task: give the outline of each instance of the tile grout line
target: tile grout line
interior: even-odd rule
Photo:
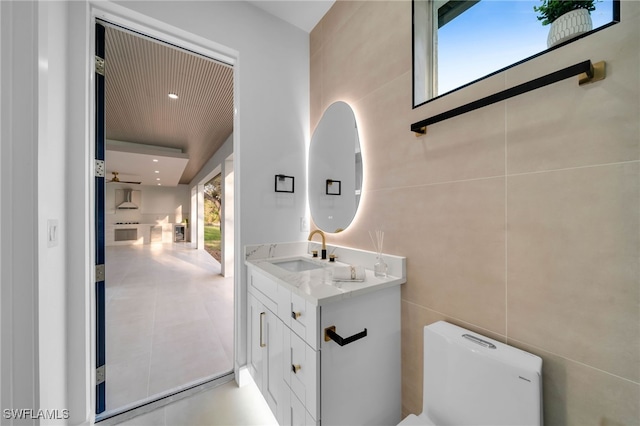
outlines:
[[[617,162],[588,165],[571,167],[530,172],[507,174],[497,175],[467,179],[463,179],[430,183],[411,185],[370,189],[366,191],[370,193],[408,189],[423,188],[440,185],[489,180],[499,178],[504,178],[540,174],[574,170],[591,168],[604,167],[628,164],[640,163],[640,160],[630,160]]]
[[[388,191],[392,191],[406,189],[415,189],[450,184],[488,180],[507,177],[503,174],[499,174],[501,175],[496,175],[476,178],[455,180],[439,182],[421,184],[392,187],[372,189],[368,190],[369,193]]]
[[[399,79],[404,77],[408,74],[414,72],[410,69],[404,72],[401,72],[392,79],[385,83],[368,92],[362,96],[357,99],[352,100],[352,104],[357,104],[363,102],[369,97],[374,95],[378,92],[395,83]],[[408,128],[407,131],[410,132],[410,128]],[[412,112],[413,110],[416,108],[412,108]]]
[[[540,347],[511,337],[509,340],[534,348],[551,355],[562,359],[602,373],[636,385],[640,386],[640,382],[635,381],[601,369],[571,358],[568,358],[559,354]],[[502,336],[503,335],[469,322],[431,308],[426,307],[405,299],[400,301],[409,304],[421,309],[427,310],[452,319],[472,326],[479,329]],[[510,342],[505,344],[513,346]],[[506,335],[503,336],[507,339]]]
[[[507,102],[504,102],[504,115],[505,119],[504,124],[504,172],[505,176],[504,187],[504,239],[505,237],[504,246],[504,252],[505,256],[504,261],[505,297],[505,331],[506,341],[508,342],[509,337],[508,328],[508,251],[508,175],[508,111]],[[506,73],[504,73],[505,83],[505,88],[507,81]]]
[[[556,357],[578,364],[582,366],[616,378],[633,384],[639,386],[640,386],[640,382],[635,381],[618,375],[585,363],[571,358],[566,357],[557,353],[553,352],[532,344],[527,343],[517,339],[511,339],[511,340],[540,350]]]
[[[442,316],[447,317],[460,322],[474,327],[485,331],[491,333],[504,337],[506,342],[506,334],[502,334],[477,325],[468,321],[463,320],[452,315],[446,314],[437,310],[431,308],[425,307],[414,302],[404,299],[401,300],[401,301],[422,309],[425,309],[436,313]]]
[[[511,177],[520,176],[533,175],[538,174],[558,172],[575,170],[592,168],[607,167],[619,165],[631,164],[636,163],[640,163],[640,159],[636,160],[629,160],[613,162],[587,165],[569,167],[536,171],[517,173],[509,174],[505,176],[513,176]]]

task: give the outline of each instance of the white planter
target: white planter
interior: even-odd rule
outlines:
[[[552,23],[547,41],[547,45],[549,48],[553,46],[587,32],[592,29],[592,22],[589,11],[585,9],[575,9],[561,16]]]

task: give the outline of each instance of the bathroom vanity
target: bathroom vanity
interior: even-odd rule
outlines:
[[[405,257],[384,255],[389,268],[388,277],[374,277],[375,253],[341,247],[327,247],[338,259],[337,263],[313,258],[309,254],[315,244],[304,242],[254,246],[246,246],[245,253],[248,283],[248,369],[281,425],[318,424],[380,425],[397,424],[401,418],[400,309],[400,285],[406,281]],[[334,281],[335,268],[342,268],[351,265],[360,265],[366,268],[364,281]]]

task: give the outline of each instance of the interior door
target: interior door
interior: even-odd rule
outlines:
[[[106,406],[106,377],[105,364],[106,358],[105,343],[105,240],[105,111],[104,50],[105,42],[105,27],[96,22],[95,27],[95,54],[96,58],[95,75],[95,190],[95,263],[96,277],[95,281],[96,307],[96,328],[95,332],[96,340],[96,414],[104,413]]]

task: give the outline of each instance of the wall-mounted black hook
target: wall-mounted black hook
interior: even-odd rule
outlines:
[[[288,176],[281,174],[276,174],[275,177],[275,192],[279,192],[294,193],[294,176]]]
[[[326,194],[329,195],[341,195],[341,180],[326,179]]]

